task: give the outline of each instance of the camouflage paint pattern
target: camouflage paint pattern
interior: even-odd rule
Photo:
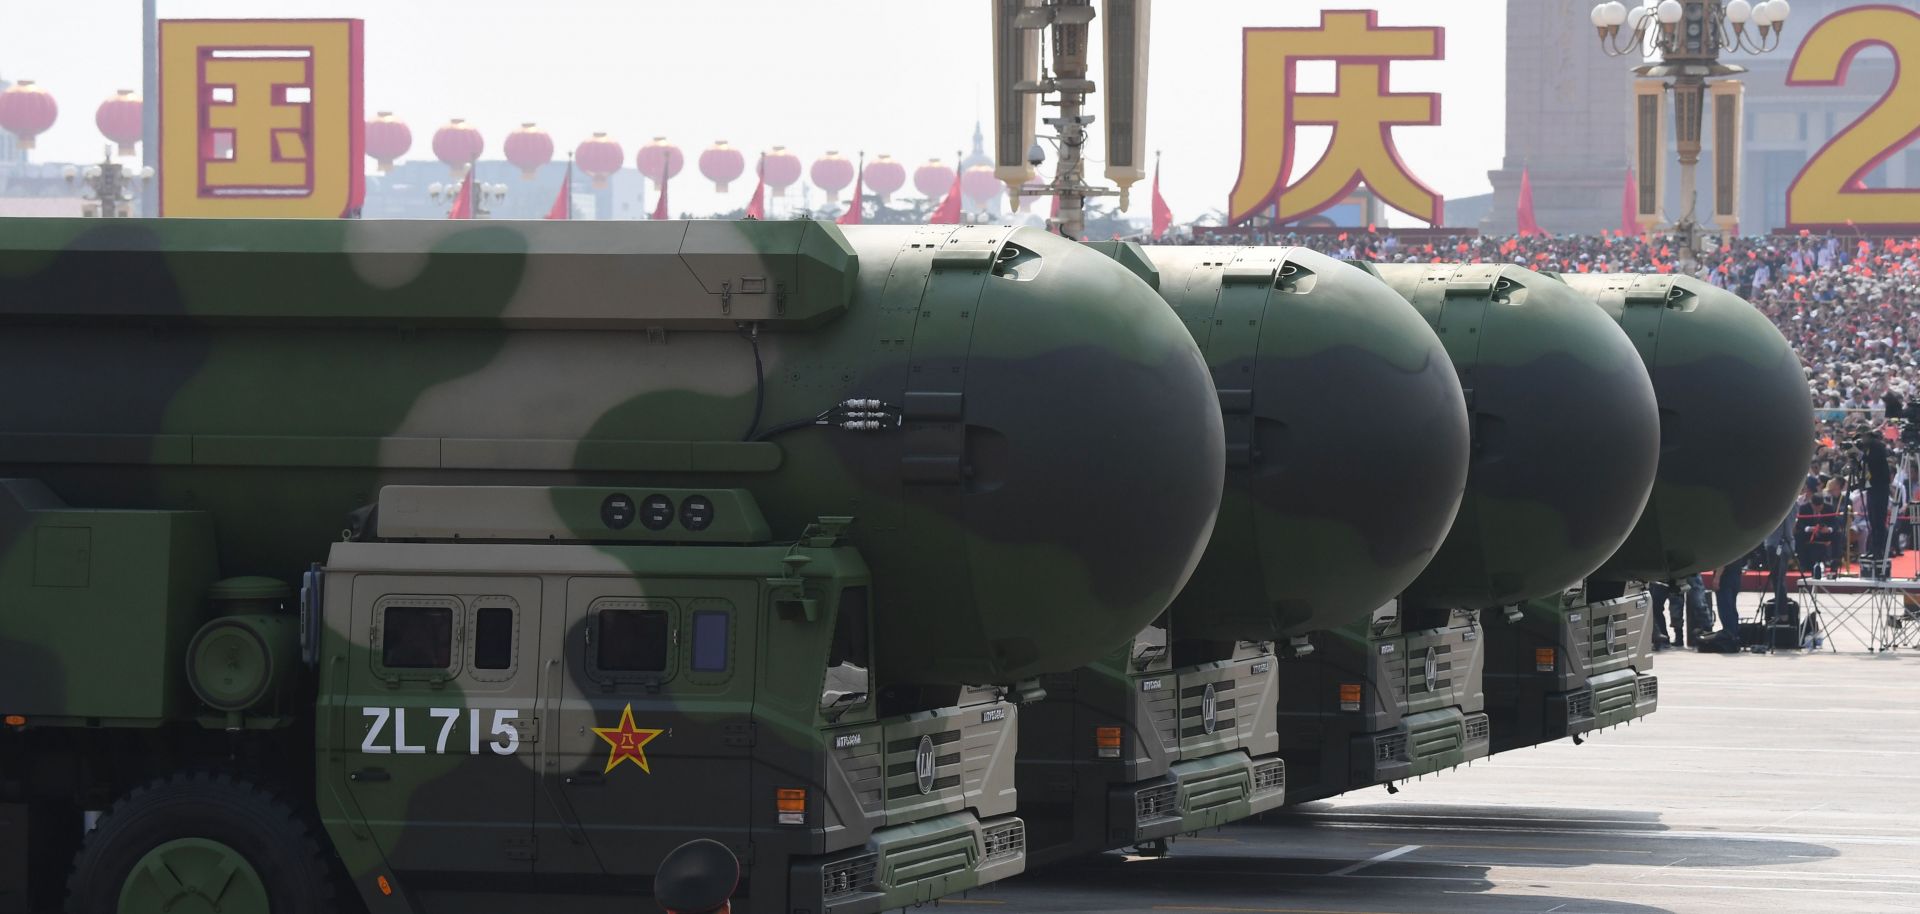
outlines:
[[[1652,489],[1658,459],[1660,426],[1653,388],[1639,356],[1621,328],[1561,280],[1511,265],[1379,264],[1367,266],[1417,308],[1445,343],[1466,393],[1473,439],[1466,500],[1437,556],[1405,593],[1412,608],[1487,608],[1550,595],[1575,585],[1611,557],[1633,529]]]
[[[1625,543],[1594,575],[1608,580],[1666,580],[1721,567],[1759,544],[1792,507],[1811,460],[1814,441],[1813,410],[1800,360],[1777,329],[1753,306],[1732,293],[1692,277],[1654,274],[1571,274],[1563,278],[1576,291],[1594,301],[1627,332],[1651,376],[1661,415],[1661,448],[1657,475],[1650,503]]]
[[[1016,713],[1000,692],[957,683],[1008,683],[1094,661],[1162,613],[1199,559],[1219,503],[1225,457],[1218,406],[1202,355],[1151,289],[1108,259],[1045,233],[996,228],[838,227],[809,223],[506,224],[8,220],[0,224],[0,379],[36,395],[0,401],[0,476],[37,480],[75,508],[172,510],[205,520],[222,575],[261,574],[292,581],[312,562],[329,561],[314,751],[321,814],[359,894],[376,911],[525,909],[524,885],[610,899],[644,894],[653,863],[687,837],[715,835],[753,856],[749,911],[809,902],[852,866],[829,910],[864,911],[919,903],[1020,870],[1021,855],[1006,856]],[[732,613],[734,674],[607,682],[587,670],[592,626],[570,594],[574,577],[685,623],[703,605]],[[544,608],[517,633],[516,678],[380,676],[372,603],[386,595],[437,598],[462,615],[489,605]],[[547,488],[546,535],[496,544],[482,528],[451,544],[412,518],[374,515],[336,547],[351,512],[405,485]],[[602,495],[581,502],[577,486],[630,495],[697,490],[718,507],[752,503],[761,524],[693,531],[682,518],[652,537],[612,531]],[[846,593],[871,588],[872,695],[831,715],[818,704]],[[80,716],[141,684],[69,676],[49,704]],[[655,737],[651,772],[606,756],[628,710]],[[0,503],[0,561],[26,562],[31,513]],[[376,718],[412,704],[411,742],[482,740],[475,753],[398,752],[397,718]],[[776,787],[810,790],[805,826],[772,830]],[[64,652],[0,627],[0,667]],[[842,429],[848,400],[878,400],[879,429]],[[386,523],[427,538],[415,543],[364,542]],[[928,762],[930,783],[916,790],[916,744],[941,740]],[[510,730],[535,749],[515,759],[490,754]],[[194,593],[173,594],[170,613],[205,611]]]
[[[1467,480],[1467,415],[1458,381],[1440,339],[1415,310],[1365,272],[1303,247],[1145,247],[1158,278],[1158,289],[1206,354],[1227,428],[1228,483],[1214,535],[1192,580],[1173,605],[1174,638],[1221,641],[1282,639],[1361,618],[1399,593],[1431,562],[1456,516]]]
[[[855,516],[851,535],[875,567],[881,652],[920,683],[1008,682],[1089,662],[1132,635],[1167,605],[1197,561],[1219,503],[1221,427],[1204,362],[1151,289],[1103,257],[1043,232],[981,227],[839,227],[815,223],[550,223],[20,220],[0,224],[0,379],[23,395],[0,402],[0,475],[41,479],[77,507],[199,507],[215,517],[224,573],[295,578],[381,485],[401,483],[601,484],[751,487],[781,540],[823,514]],[[745,334],[755,327],[766,373],[761,432],[860,397],[881,400],[905,420],[900,431],[852,432],[811,424],[766,441],[742,441],[755,417],[755,357]]]

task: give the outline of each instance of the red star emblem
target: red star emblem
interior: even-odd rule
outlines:
[[[592,730],[611,747],[609,757],[603,773],[610,772],[623,761],[631,761],[644,772],[651,773],[644,747],[665,731],[658,729],[644,729],[635,727],[630,702],[623,710],[618,727],[596,727]]]

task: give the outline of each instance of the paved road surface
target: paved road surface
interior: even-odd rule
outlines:
[[[1574,745],[1566,741],[1504,755],[1409,785],[1394,797],[1378,787],[1178,842],[1167,859],[1141,859],[1112,854],[1018,878],[959,901],[957,908],[1002,914],[1053,912],[1194,912],[1198,914],[1614,914],[1772,911],[1787,914],[1920,911],[1920,654],[1710,655],[1669,652],[1658,656],[1662,707],[1647,719]]]

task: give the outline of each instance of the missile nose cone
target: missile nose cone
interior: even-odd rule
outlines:
[[[1800,360],[1770,321],[1742,298],[1691,277],[1591,274],[1567,277],[1570,285],[1622,324],[1650,372],[1661,414],[1661,450],[1655,486],[1648,507],[1625,544],[1598,572],[1605,577],[1649,580],[1673,578],[1725,565],[1759,543],[1790,509],[1813,456],[1813,415]]]
[[[1559,279],[1508,265],[1382,266],[1381,275],[1422,311],[1447,346],[1467,395],[1473,450],[1465,501],[1439,556],[1406,591],[1413,605],[1469,608],[1499,605],[1551,594],[1579,582],[1615,552],[1633,528],[1648,500],[1657,463],[1660,427],[1652,385],[1631,342],[1614,322]]]
[[[1222,424],[1211,380],[1192,338],[1151,287],[1120,265],[1083,245],[1037,230],[1013,232],[980,298],[964,365],[968,476],[962,495],[929,498],[928,505],[957,515],[971,535],[966,547],[982,633],[995,650],[993,682],[1088,664],[1139,631],[1166,608],[1198,562],[1219,507],[1224,467]]]
[[[1277,637],[1334,627],[1381,606],[1403,590],[1433,558],[1459,507],[1467,475],[1468,427],[1460,384],[1439,338],[1415,310],[1383,283],[1355,267],[1305,249],[1287,249],[1278,288],[1268,297],[1253,359],[1212,360],[1232,443],[1239,423],[1251,450],[1239,453],[1229,447],[1229,484],[1221,522],[1249,525]],[[1231,391],[1252,377],[1252,415],[1234,415]],[[1225,547],[1202,562],[1240,560]],[[1216,529],[1215,545],[1228,546],[1225,526]],[[1235,499],[1245,499],[1244,511],[1233,510]]]

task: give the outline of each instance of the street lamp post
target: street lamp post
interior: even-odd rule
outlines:
[[[497,204],[504,201],[508,193],[508,188],[505,184],[495,183],[485,183],[476,181],[473,185],[472,208],[472,218],[479,219],[491,215],[487,204]],[[429,196],[436,204],[441,203],[452,204],[457,200],[463,183],[456,181],[444,184],[437,182],[430,184],[427,190]]]
[[[112,160],[113,149],[107,146],[101,163],[81,169],[69,164],[62,171],[63,178],[69,186],[80,185],[83,199],[97,204],[83,209],[83,215],[110,218],[130,216],[131,212],[122,208],[122,204],[130,204],[144,193],[154,176],[153,168],[147,166],[136,173],[131,173],[122,165]]]
[[[1696,173],[1702,146],[1702,128],[1709,81],[1746,72],[1743,66],[1721,63],[1721,54],[1740,52],[1757,55],[1777,50],[1790,9],[1788,0],[1725,0],[1660,0],[1630,9],[1617,0],[1596,4],[1589,15],[1605,54],[1618,57],[1635,54],[1658,61],[1637,66],[1634,71],[1642,80],[1659,81],[1673,93],[1675,138],[1681,171],[1682,216],[1673,222],[1673,229],[1685,239],[1680,267],[1690,274],[1696,267],[1695,256],[1705,237],[1696,215]]]

